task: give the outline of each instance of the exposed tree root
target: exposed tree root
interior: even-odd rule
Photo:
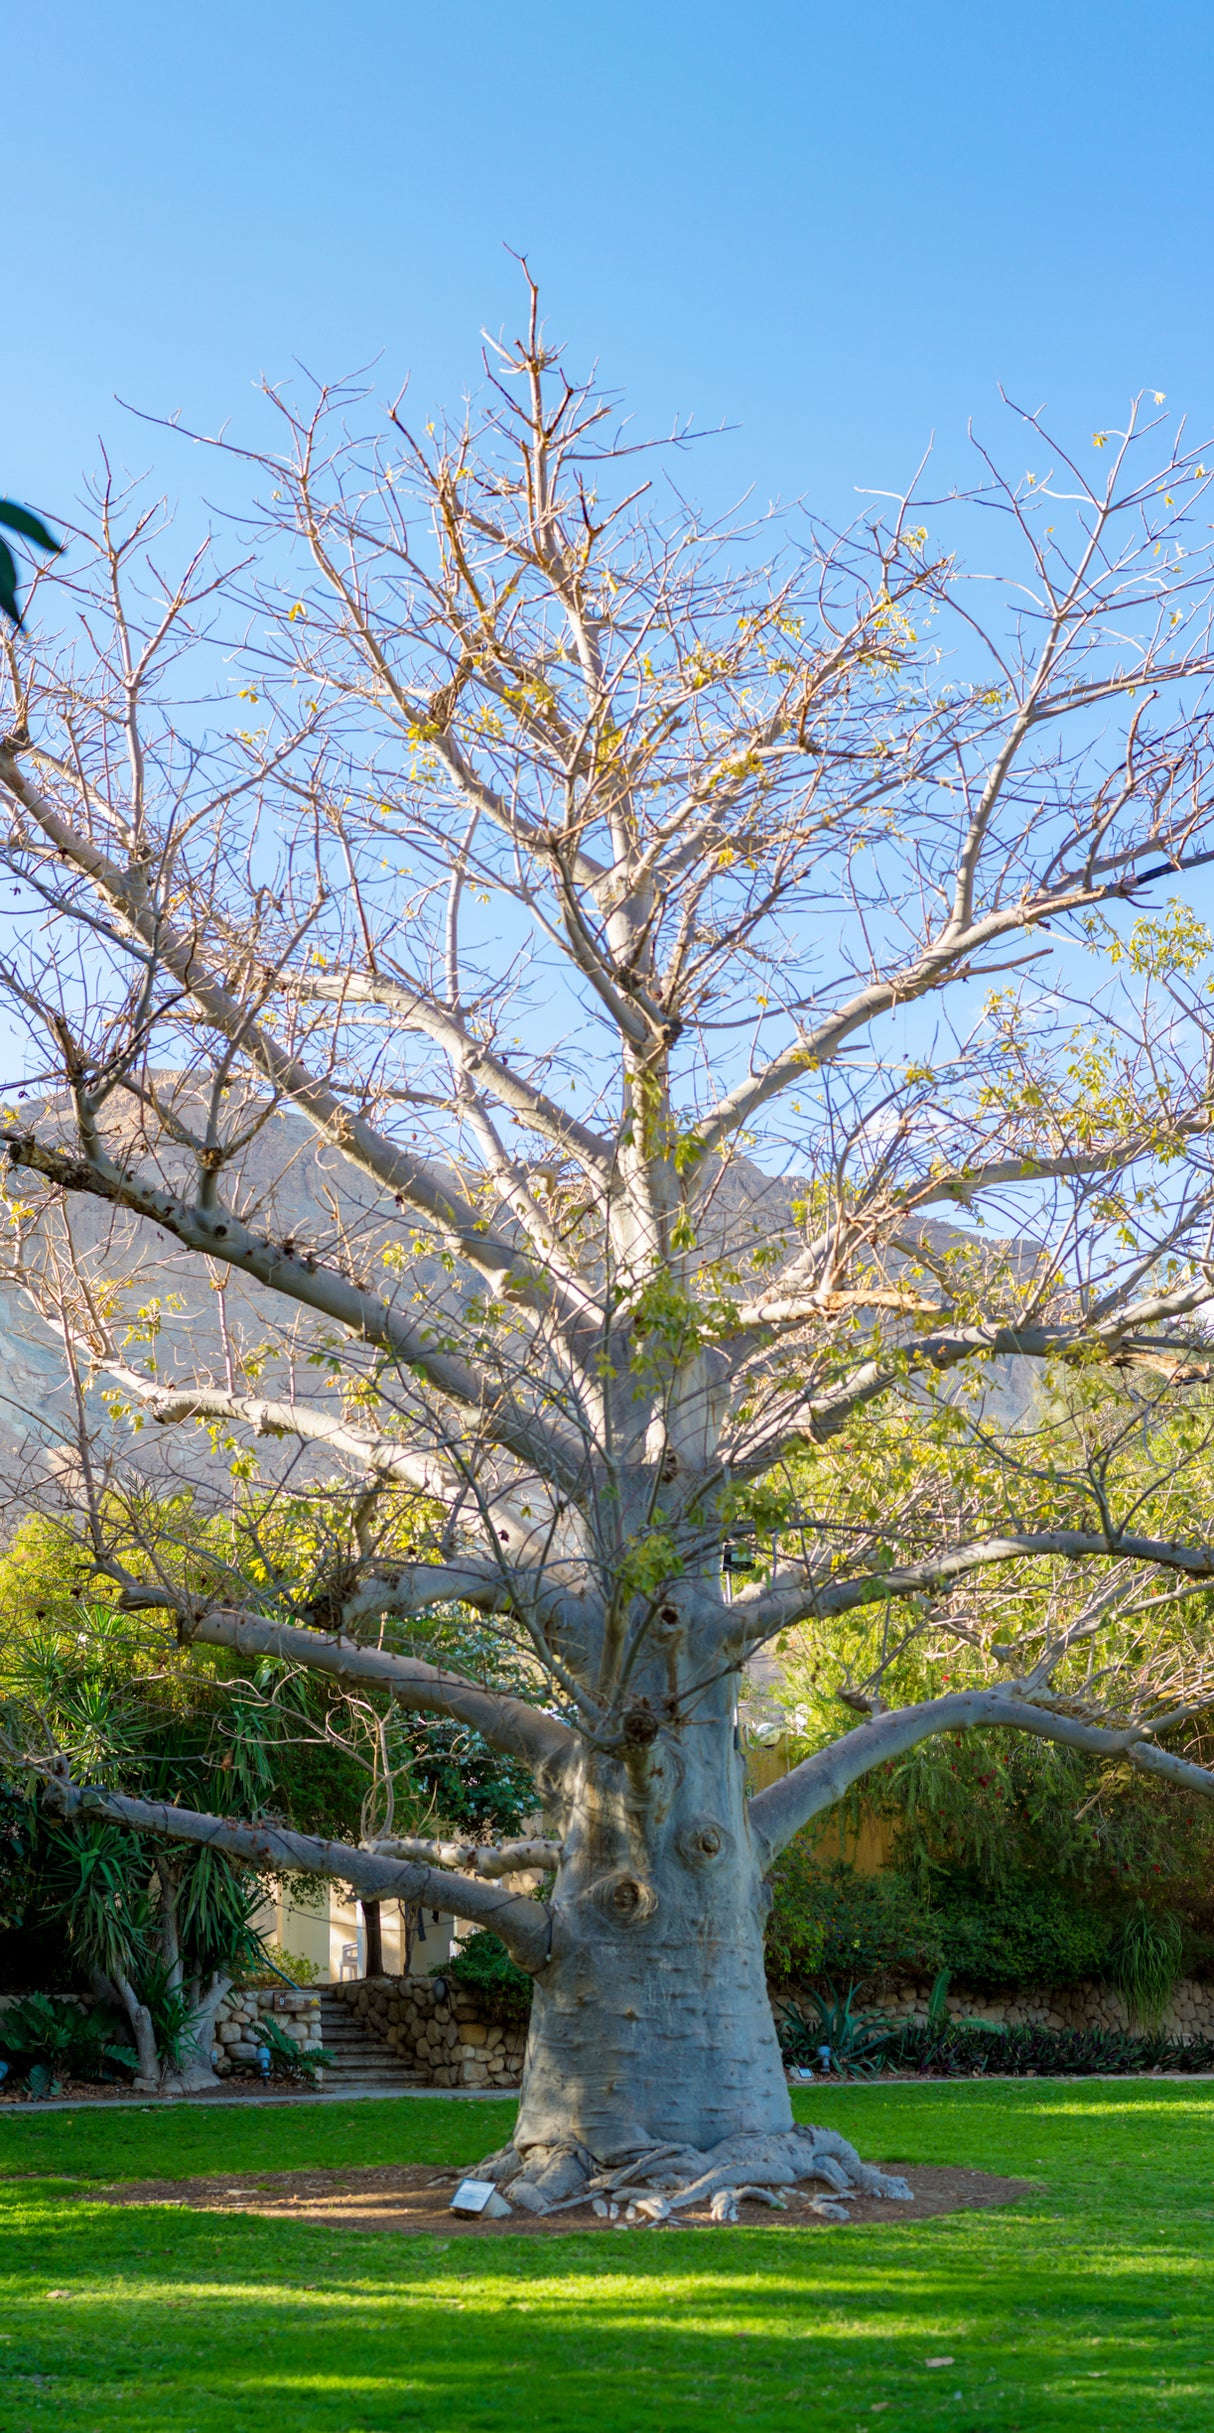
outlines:
[[[913,2192],[905,2180],[864,2164],[850,2143],[831,2130],[800,2125],[782,2133],[733,2136],[706,2153],[692,2147],[655,2144],[641,2151],[599,2158],[579,2143],[529,2148],[525,2154],[508,2144],[479,2167],[478,2176],[493,2181],[511,2204],[537,2216],[594,2202],[595,2209],[622,2207],[629,2218],[661,2222],[692,2206],[709,2205],[714,2221],[737,2221],[739,2201],[754,2197],[778,2209],[785,2203],[777,2192],[813,2181],[824,2183],[829,2195],[813,2200],[813,2210],[835,2219],[848,2219],[841,2201],[856,2193],[913,2202]]]

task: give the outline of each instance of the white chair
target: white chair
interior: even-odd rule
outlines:
[[[339,1982],[345,1979],[348,1970],[352,1978],[357,1979],[360,1973],[358,1946],[356,1942],[342,1944],[339,1972]]]

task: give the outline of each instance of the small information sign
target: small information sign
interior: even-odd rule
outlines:
[[[491,2181],[466,2178],[458,2185],[451,2202],[451,2210],[461,2213],[473,2215],[483,2213],[496,2193],[495,2186]]]

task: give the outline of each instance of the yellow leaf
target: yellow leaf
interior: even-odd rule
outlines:
[[[303,602],[297,600],[289,612],[289,621],[293,622],[306,616],[306,611]]]
[[[1107,433],[1102,433],[1098,432],[1093,434],[1093,445],[1099,448],[1103,448],[1107,441]]]

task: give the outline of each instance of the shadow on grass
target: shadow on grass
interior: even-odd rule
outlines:
[[[1082,2425],[1088,2433],[1162,2417],[1191,2427],[1214,2420],[1208,2292],[1186,2226],[1163,2201],[1112,2215],[1114,2234],[1094,2238],[1082,2208],[1052,2194],[1010,2209],[867,2231],[649,2231],[493,2244],[348,2232],[162,2207],[118,2211],[71,2196],[68,2185],[25,2181],[0,2188],[5,2298],[0,2433],[282,2433],[499,2432],[666,2433],[738,2421],[781,2433],[798,2421],[830,2433],[888,2416],[901,2432],[1036,2433]],[[231,2168],[278,2167],[264,2155]]]

